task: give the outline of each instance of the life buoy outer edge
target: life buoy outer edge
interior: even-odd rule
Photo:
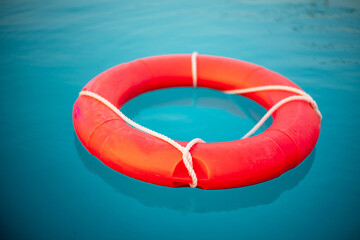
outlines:
[[[191,149],[194,165],[194,169],[198,178],[198,187],[205,189],[218,189],[240,187],[260,183],[274,178],[295,167],[308,156],[314,147],[318,139],[320,131],[320,120],[309,103],[301,101],[294,101],[283,106],[273,114],[273,123],[267,130],[260,134],[246,139],[227,142],[211,143],[198,143]],[[172,146],[162,140],[131,127],[112,111],[103,104],[95,99],[85,96],[79,96],[73,107],[73,122],[77,136],[88,151],[99,159],[106,165],[119,172],[139,180],[160,185],[173,187],[188,186],[191,180],[182,161],[182,154]],[[192,86],[191,56],[187,54],[149,57],[118,65],[100,74],[90,81],[83,89],[94,92],[105,98],[119,108],[129,100],[142,93],[158,89],[173,87]],[[271,85],[282,85],[300,88],[291,81],[279,74],[254,64],[229,58],[203,55],[198,55],[197,62],[198,86],[220,90],[228,90]],[[244,95],[268,109],[280,100],[294,94],[283,91],[264,91]],[[179,142],[183,147],[188,143]]]

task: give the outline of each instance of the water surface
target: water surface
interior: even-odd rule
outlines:
[[[0,239],[359,239],[360,189],[358,146],[360,135],[359,119],[360,115],[360,4],[356,1],[315,1],[311,0],[281,1],[212,0],[208,1],[73,1],[0,1],[0,146],[1,152],[0,185]],[[253,62],[285,75],[315,98],[324,117],[319,141],[311,155],[297,168],[272,181],[244,188],[214,191],[187,188],[175,189],[157,186],[131,179],[106,167],[88,153],[77,140],[72,123],[72,107],[82,87],[93,77],[112,66],[146,56],[175,53],[190,53],[195,50],[200,53],[230,57]],[[264,112],[262,108],[242,97],[230,97],[211,90],[182,88],[149,93],[133,100],[124,107],[124,112],[140,123],[163,132],[176,139],[185,140],[200,137],[208,141],[226,141],[240,138]]]

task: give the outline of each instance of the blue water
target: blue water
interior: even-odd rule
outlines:
[[[265,239],[360,239],[360,174],[359,148],[360,128],[360,5],[358,1],[344,0],[224,1],[84,1],[80,0],[50,1],[30,1],[6,0],[0,2],[0,147],[1,151],[0,184],[0,239]],[[108,168],[86,151],[77,139],[72,123],[72,107],[81,88],[93,77],[114,65],[146,56],[175,53],[190,53],[195,50],[200,53],[230,57],[256,63],[285,75],[314,97],[324,117],[319,141],[311,155],[297,168],[272,181],[244,188],[214,191],[187,188],[175,189],[157,186],[131,179]],[[213,90],[181,88],[152,92],[134,99],[125,106],[123,111],[136,121],[179,140],[188,140],[198,136],[209,142],[239,139],[265,111],[260,106],[241,97],[227,96]]]

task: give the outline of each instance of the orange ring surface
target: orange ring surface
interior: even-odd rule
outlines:
[[[198,178],[198,187],[205,189],[218,189],[240,187],[258,183],[272,179],[295,167],[308,156],[316,144],[320,131],[320,119],[308,102],[302,101],[294,101],[286,104],[277,110],[273,115],[273,124],[261,134],[245,139],[227,142],[211,143],[197,143],[191,150],[195,172]],[[110,109],[97,100],[87,96],[81,96],[76,100],[73,110],[73,121],[76,133],[85,148],[108,166],[121,173],[140,180],[155,184],[173,187],[188,186],[191,180],[182,160],[182,153],[167,142],[138,130],[130,126]],[[161,88],[192,86],[191,55],[185,54],[149,57],[118,65],[98,75],[85,86],[83,90],[91,91],[103,97],[120,109],[127,101],[143,93]],[[254,64],[229,58],[203,55],[198,55],[197,60],[197,81],[198,87],[217,89],[221,91],[271,85],[283,85],[301,89],[288,79],[276,73]],[[268,109],[281,100],[296,94],[277,90],[243,94]],[[178,141],[183,147],[188,143]]]

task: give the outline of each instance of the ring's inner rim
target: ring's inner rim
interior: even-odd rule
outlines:
[[[168,64],[165,60],[182,62],[181,64],[188,64],[185,69],[190,69],[190,59],[188,55],[178,56],[175,55],[171,57],[160,56],[144,58],[116,66],[104,72],[96,77],[94,83],[86,86],[89,87],[89,91],[95,90],[100,96],[103,88],[99,85],[104,79],[108,86],[115,84],[118,85],[122,82],[118,81],[127,77],[123,75],[135,76],[135,81],[131,81],[132,85],[128,83],[127,86],[123,86],[120,94],[114,93],[109,101],[119,109],[120,109],[128,102],[144,93],[168,88],[185,87],[192,87],[193,83],[191,73],[187,71],[182,73],[178,71],[174,74],[166,71],[155,73],[152,68],[157,64]],[[239,60],[229,59],[221,57],[207,56],[203,56],[199,55],[200,61],[198,63],[202,69],[202,57],[208,58],[208,63],[214,61],[220,61],[223,65],[219,68],[224,70],[224,66],[232,62],[232,67],[238,69],[235,71],[247,71],[247,74],[243,75],[241,81],[236,80],[236,76],[229,80],[223,81],[220,77],[206,76],[198,75],[198,87],[220,91],[249,88],[250,87],[261,86],[269,84],[267,79],[273,80],[272,84],[277,84],[297,87],[294,83],[279,74],[260,66]],[[239,95],[247,98],[255,102],[259,105],[268,110],[280,99],[287,97],[292,93],[287,93],[283,91],[266,91],[262,92],[256,92]],[[272,123],[267,130],[270,130],[276,124],[278,116],[280,116],[278,110],[272,117]],[[169,81],[170,75],[175,77],[176,81]],[[241,141],[245,139],[241,139],[227,142]],[[254,86],[247,84],[254,81]],[[249,139],[259,135],[254,135],[246,139]],[[280,111],[282,115],[286,111]],[[135,71],[137,68],[140,72]],[[282,109],[286,109],[285,105]],[[148,66],[149,63],[152,67]]]

